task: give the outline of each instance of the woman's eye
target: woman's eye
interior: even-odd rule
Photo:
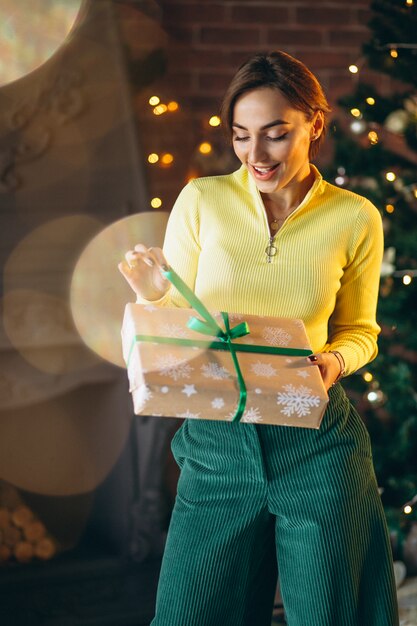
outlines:
[[[267,137],[268,140],[276,142],[281,141],[286,137],[288,133],[284,133],[284,134],[278,137]]]
[[[236,141],[246,141],[250,138],[249,137],[245,137],[235,136],[234,139]]]

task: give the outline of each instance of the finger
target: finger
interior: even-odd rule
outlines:
[[[149,247],[149,252],[152,256],[156,262],[158,266],[164,269],[164,267],[168,267],[168,263],[161,248],[157,247]]]

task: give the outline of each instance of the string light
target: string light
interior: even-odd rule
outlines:
[[[162,205],[162,200],[158,197],[153,197],[150,203],[153,209],[154,208],[160,208]]]
[[[221,124],[221,120],[219,116],[215,115],[209,118],[209,125],[213,127],[217,127]]]
[[[392,58],[398,58],[398,53],[397,49],[393,48],[390,50],[390,54]]]
[[[406,502],[403,506],[403,512],[407,515],[411,514],[413,511],[413,507],[417,502],[417,493],[410,501]]]
[[[373,380],[373,376],[372,373],[368,372],[365,372],[363,375],[363,379],[367,382],[371,382]]]
[[[413,0],[406,0],[406,6],[412,6],[413,4]]]
[[[390,171],[388,172],[386,172],[385,177],[387,181],[392,182],[396,180],[396,174],[394,172]]]
[[[173,155],[169,153],[166,153],[162,155],[161,159],[161,163],[164,165],[171,165],[174,160],[174,159]]]
[[[159,97],[154,95],[149,98],[149,103],[151,106],[155,106],[159,104],[160,103],[160,99]]]
[[[385,207],[386,212],[391,214],[392,213],[396,210],[395,209],[394,205],[390,204],[387,204]]]
[[[403,284],[407,286],[411,284],[412,280],[412,278],[409,274],[405,274],[402,279]]]
[[[351,64],[348,69],[353,74],[355,74],[359,72],[359,69],[357,65],[355,64]]]
[[[371,106],[375,104],[375,99],[373,97],[370,97],[366,98],[366,100],[367,104],[371,105]]]
[[[167,106],[164,104],[159,104],[153,109],[153,113],[156,115],[161,115],[167,112]]]
[[[159,159],[159,155],[155,153],[150,153],[148,157],[148,162],[152,164],[157,163]]]
[[[361,113],[359,109],[357,108],[352,108],[350,111],[351,115],[358,118],[359,117],[361,117]]]
[[[167,107],[168,111],[173,112],[177,111],[179,109],[179,105],[178,102],[174,101],[172,101],[168,103]]]
[[[211,153],[212,149],[212,145],[208,142],[202,142],[199,147],[198,149],[200,153],[204,154],[208,154]]]
[[[379,137],[378,139],[378,134],[374,131],[370,131],[368,134],[368,136],[369,140],[372,145],[376,145],[378,143]]]

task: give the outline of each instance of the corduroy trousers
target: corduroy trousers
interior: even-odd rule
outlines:
[[[330,401],[319,430],[256,424],[218,422],[209,420],[186,420],[175,434],[172,443],[173,454],[181,470],[160,576],[155,617],[150,626],[270,626],[278,573],[288,626],[399,626],[391,553],[385,518],[376,483],[368,431],[339,384],[329,390]]]

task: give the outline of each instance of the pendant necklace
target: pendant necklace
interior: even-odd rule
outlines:
[[[274,243],[275,236],[270,236],[268,245],[265,250],[267,257],[267,263],[271,263],[273,258],[277,253],[277,249]]]

